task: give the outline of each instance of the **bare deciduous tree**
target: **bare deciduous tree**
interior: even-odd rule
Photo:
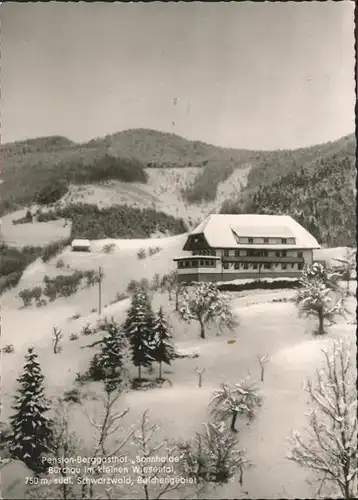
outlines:
[[[160,286],[163,291],[167,291],[169,301],[173,301],[173,295],[174,293],[175,305],[175,310],[178,311],[179,309],[179,305],[180,295],[184,287],[184,284],[179,282],[178,277],[178,271],[174,270],[167,275],[163,276]]]
[[[129,431],[123,434],[121,427],[121,420],[127,414],[128,408],[118,412],[115,407],[122,392],[107,390],[105,385],[104,395],[98,398],[101,414],[99,418],[82,407],[83,412],[87,417],[93,431],[93,446],[88,449],[88,445],[79,440],[71,429],[70,406],[60,398],[55,409],[54,426],[54,443],[52,448],[48,450],[48,456],[55,458],[55,465],[59,467],[58,474],[63,478],[59,487],[52,482],[51,486],[39,484],[31,487],[27,498],[61,498],[61,500],[67,500],[71,498],[77,498],[83,500],[90,500],[104,498],[118,498],[118,489],[121,485],[101,489],[101,481],[97,480],[106,475],[107,479],[116,474],[104,473],[100,468],[112,457],[121,458],[122,449],[128,442],[133,432]],[[70,473],[66,471],[64,459],[72,460],[78,456],[88,458],[88,463],[84,464],[75,462],[71,464],[76,471]],[[73,477],[72,485],[63,481],[70,475]],[[51,478],[55,478],[56,474],[51,474]],[[86,478],[93,479],[86,482]]]
[[[238,416],[246,416],[251,420],[254,418],[256,409],[261,405],[262,399],[255,385],[250,382],[249,377],[248,377],[239,383],[232,386],[226,384],[222,384],[219,390],[215,391],[210,403],[210,411],[214,418],[221,421],[224,421],[231,417],[231,424],[230,429],[235,432],[236,432],[235,424]]]
[[[357,483],[357,396],[355,380],[354,367],[351,361],[350,344],[347,340],[335,341],[332,351],[324,351],[324,368],[317,371],[315,385],[309,380],[306,388],[313,408],[309,413],[309,425],[305,436],[303,437],[296,431],[290,440],[291,444],[289,459],[314,472],[319,485],[317,495],[324,494],[324,490],[328,485],[330,498],[333,492],[346,499],[358,498]]]
[[[205,368],[204,368],[200,371],[197,366],[195,369],[195,371],[198,375],[198,387],[201,388],[202,386],[202,378],[204,371],[205,373]]]
[[[179,313],[182,319],[189,322],[193,320],[199,322],[200,328],[200,337],[205,340],[205,329],[208,324],[212,323],[216,323],[219,328],[225,327],[232,330],[237,325],[237,321],[234,317],[231,310],[228,297],[220,292],[214,283],[202,283],[195,287],[194,291],[190,294],[186,289],[182,291],[180,298]]]
[[[180,489],[187,485],[179,480],[185,477],[180,467],[180,462],[182,453],[178,444],[170,444],[168,440],[158,438],[160,429],[159,425],[150,422],[148,415],[148,410],[146,410],[137,424],[132,427],[133,437],[133,442],[138,463],[136,473],[140,478],[140,482],[145,500],[158,499],[169,492]],[[156,485],[151,488],[152,484]]]
[[[105,383],[104,385],[104,395],[99,398],[101,405],[101,417],[97,419],[87,411],[84,412],[88,419],[93,430],[93,438],[95,443],[91,451],[87,456],[91,456],[91,462],[94,464],[91,473],[94,477],[101,475],[100,468],[104,461],[111,457],[121,458],[119,454],[131,437],[134,432],[130,430],[123,438],[121,424],[122,418],[128,413],[129,409],[127,408],[122,411],[116,411],[115,407],[121,394],[121,390],[110,391]],[[82,499],[91,499],[95,498],[94,484],[88,484],[82,483]],[[110,490],[106,490],[106,496],[110,495]]]
[[[231,430],[222,422],[211,422],[204,425],[204,431],[196,434],[194,438],[181,444],[181,448],[183,455],[182,466],[187,477],[195,478],[195,482],[198,487],[206,493],[208,499],[208,487],[217,485],[219,486],[228,482],[233,479],[237,472],[239,472],[239,483],[243,486],[243,473],[245,468],[251,466],[251,462],[245,457],[245,450],[238,448],[239,442],[237,436],[232,434]]]
[[[347,297],[349,295],[349,291],[350,281],[352,278],[353,271],[356,269],[356,251],[353,249],[346,248],[345,258],[342,259],[338,258],[333,258],[334,261],[338,262],[343,265],[345,271],[341,274],[344,274],[344,277],[347,281],[346,289],[346,293]]]
[[[318,317],[319,324],[317,334],[322,336],[325,332],[324,325],[324,321],[327,320],[332,324],[337,316],[346,316],[347,312],[348,312],[345,306],[343,297],[338,295],[330,288],[320,281],[316,280],[300,280],[303,286],[298,292],[296,299],[297,304],[301,315]]]
[[[268,356],[268,354],[264,355],[266,356],[257,356],[260,367],[260,378],[261,382],[264,382],[265,366],[269,359]]]
[[[76,437],[76,434],[70,429],[69,404],[65,403],[63,399],[59,398],[55,407],[54,423],[53,427],[54,431],[53,446],[49,453],[56,459],[56,465],[60,464],[64,458],[70,458],[76,456],[76,452],[79,448],[79,442]],[[65,478],[70,476],[62,466],[59,472],[64,481],[59,486],[61,499],[67,500],[73,497],[73,488],[70,482],[66,482]]]
[[[63,335],[61,330],[56,327],[53,327],[53,350],[54,354],[61,352],[61,348],[60,343],[63,338]]]

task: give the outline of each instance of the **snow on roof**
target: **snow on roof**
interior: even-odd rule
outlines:
[[[71,244],[73,246],[90,246],[90,241],[87,239],[74,239]]]
[[[277,237],[288,238],[292,237],[296,239],[295,247],[300,248],[320,248],[320,245],[314,237],[291,217],[286,215],[236,214],[211,214],[194,229],[190,234],[198,234],[203,233],[208,243],[211,247],[222,248],[228,247],[232,248],[244,246],[237,243],[234,233],[241,237],[249,236],[252,237]]]
[[[232,226],[232,230],[240,237],[255,237],[259,236],[264,237],[269,237],[290,238],[294,237],[292,230],[288,227],[282,224],[279,226],[271,226],[267,225],[265,226],[255,226],[241,227],[243,226],[236,227]]]

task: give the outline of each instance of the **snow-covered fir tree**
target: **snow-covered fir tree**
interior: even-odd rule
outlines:
[[[112,319],[106,319],[99,327],[106,332],[101,342],[101,351],[95,355],[90,368],[92,368],[101,379],[105,381],[106,386],[109,391],[125,385],[127,378],[128,342],[124,332],[119,325]]]
[[[163,308],[161,306],[155,315],[154,320],[153,329],[154,347],[155,345],[154,356],[155,360],[159,363],[159,379],[162,379],[162,363],[170,364],[172,359],[174,358],[175,352],[172,340],[172,336],[170,331],[170,327],[164,314]]]
[[[36,354],[33,348],[29,348],[25,358],[23,373],[17,380],[20,386],[13,407],[14,413],[10,420],[12,432],[10,439],[10,452],[13,458],[20,460],[26,464],[36,475],[47,471],[48,465],[45,460],[44,464],[41,459],[51,446],[53,433],[52,430],[52,421],[46,415],[50,408],[49,404],[44,395],[44,377]]]
[[[146,292],[141,289],[137,289],[133,295],[131,305],[127,314],[127,317],[124,323],[123,328],[130,345],[133,364],[138,368],[138,379],[141,380],[141,368],[149,366],[155,361],[154,354],[154,347],[153,330],[154,316],[149,298]]]

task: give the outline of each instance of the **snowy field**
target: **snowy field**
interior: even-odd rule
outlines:
[[[20,210],[4,216],[1,221],[1,231],[6,245],[20,248],[26,246],[44,246],[56,241],[68,238],[71,232],[71,223],[62,219],[51,221],[44,223],[37,222],[21,224],[13,224],[13,220],[20,219],[26,215],[26,210]]]
[[[222,382],[235,383],[250,372],[254,380],[259,380],[259,367],[256,356],[269,355],[264,384],[259,383],[265,400],[257,418],[249,427],[244,424],[240,432],[240,444],[247,449],[247,454],[256,467],[246,472],[243,487],[233,481],[210,498],[312,498],[313,491],[307,482],[308,474],[286,459],[288,437],[293,429],[300,429],[305,425],[306,394],[303,390],[303,381],[313,375],[322,360],[321,348],[332,346],[333,339],[345,336],[355,339],[355,326],[342,320],[328,329],[327,335],[320,339],[312,337],[314,322],[298,317],[296,307],[290,302],[272,303],[278,299],[289,299],[295,292],[291,290],[253,290],[232,293],[232,306],[239,319],[239,325],[233,333],[227,332],[220,335],[214,328],[208,331],[207,340],[200,340],[198,326],[181,322],[174,313],[166,295],[156,294],[153,299],[154,309],[162,305],[170,317],[178,349],[197,349],[200,358],[176,360],[166,373],[174,386],[142,392],[130,391],[119,403],[120,407],[130,407],[130,412],[123,423],[124,427],[138,418],[144,410],[150,409],[151,418],[161,425],[163,435],[174,438],[189,438],[207,419],[207,405],[213,392]],[[69,248],[47,264],[36,261],[25,272],[17,288],[6,293],[2,298],[2,346],[12,343],[15,348],[15,354],[2,354],[3,419],[8,418],[11,413],[11,402],[17,386],[16,381],[22,370],[24,355],[28,346],[35,345],[46,380],[48,395],[58,396],[62,391],[72,389],[76,373],[86,371],[93,350],[80,348],[95,340],[98,336],[82,337],[72,342],[67,339],[71,333],[80,333],[81,328],[88,323],[95,326],[99,313],[90,311],[98,305],[98,291],[96,287],[83,290],[66,299],[59,299],[43,308],[22,309],[18,294],[21,289],[40,284],[46,274],[52,276],[64,271],[55,267],[59,258],[72,269],[96,269],[101,265],[104,272],[102,303],[104,307],[102,315],[112,317],[119,322],[123,322],[130,300],[110,304],[116,293],[124,291],[130,279],[152,278],[155,273],[164,274],[175,268],[172,259],[181,251],[186,235],[174,237],[146,240],[104,240],[92,242],[91,253],[72,252]],[[21,498],[23,494],[22,468],[12,464],[3,475],[3,496],[9,489],[13,492],[4,498]],[[64,332],[63,352],[53,355],[51,332],[54,325]],[[86,440],[90,432],[80,412],[74,415],[75,432]],[[139,248],[157,247],[162,249],[159,253],[140,261],[136,255]],[[202,389],[197,387],[196,367],[205,369]],[[114,243],[113,253],[103,253],[103,246]],[[352,297],[349,310],[355,312],[355,302]],[[70,319],[76,314],[81,316],[77,319]],[[355,281],[350,287],[355,290]],[[18,479],[17,485],[10,485]]]
[[[243,489],[235,482],[218,491],[218,498],[311,498],[312,490],[306,482],[307,474],[286,459],[287,445],[286,439],[293,429],[301,429],[305,422],[306,396],[303,390],[303,383],[307,376],[312,376],[322,360],[321,349],[332,345],[332,339],[345,335],[354,339],[355,327],[342,322],[330,328],[327,336],[321,339],[312,338],[313,323],[299,318],[292,303],[273,304],[266,302],[244,305],[242,299],[236,298],[232,304],[240,320],[240,324],[234,334],[217,335],[215,330],[209,331],[207,340],[199,341],[197,325],[184,325],[173,315],[172,320],[177,346],[184,349],[197,348],[201,356],[197,359],[176,360],[172,365],[169,376],[174,386],[142,392],[130,392],[121,400],[120,407],[130,407],[130,416],[123,423],[124,428],[145,410],[150,409],[151,418],[162,426],[162,434],[174,438],[186,438],[193,434],[207,418],[207,405],[214,390],[223,382],[234,383],[250,372],[254,380],[259,380],[258,355],[268,354],[269,361],[262,390],[264,402],[256,420],[248,427],[244,425],[240,435],[240,444],[248,450],[248,455],[256,467],[246,472]],[[52,353],[50,332],[55,316],[64,318],[66,311],[59,308],[56,312],[55,307],[39,311],[31,318],[22,310],[11,339],[16,346],[16,354],[3,356],[3,394],[5,417],[9,415],[9,406],[23,362],[24,348],[31,343],[35,344],[48,385],[48,394],[55,396],[62,391],[70,389],[76,372],[85,370],[93,353],[88,349],[79,349],[90,341],[86,336],[75,342],[64,341],[64,351],[56,356]],[[128,301],[112,305],[110,312],[118,322],[124,319]],[[91,315],[68,324],[61,324],[67,335],[86,320],[95,323],[97,316]],[[85,439],[89,434],[89,429],[80,414],[74,419],[78,424],[75,431]],[[196,366],[205,369],[203,388],[198,389],[195,371]],[[154,307],[162,303],[169,312],[166,296],[160,295],[154,298]],[[28,329],[30,324],[34,325],[33,330]],[[232,345],[227,340],[236,340]]]

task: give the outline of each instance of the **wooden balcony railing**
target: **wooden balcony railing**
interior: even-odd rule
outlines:
[[[280,257],[272,256],[264,257],[242,256],[237,257],[233,256],[222,256],[222,262],[235,263],[235,262],[250,263],[304,263],[303,257],[296,257],[292,256]]]

